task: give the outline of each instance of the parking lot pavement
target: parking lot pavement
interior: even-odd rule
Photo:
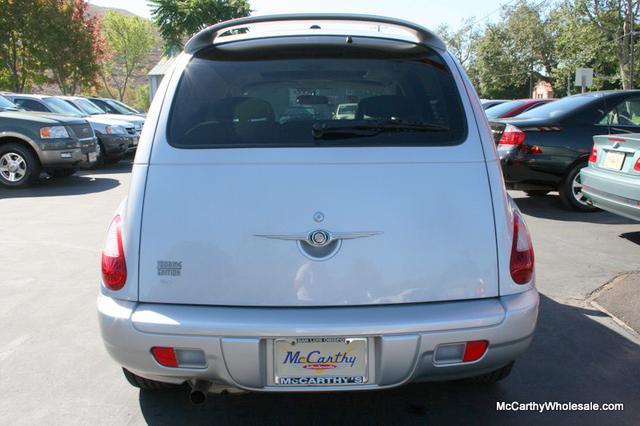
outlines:
[[[604,212],[588,214],[573,213],[561,209],[556,195],[529,199],[519,192],[511,193],[527,216],[536,249],[538,282],[542,297],[539,327],[530,351],[518,361],[510,377],[495,387],[481,387],[459,383],[413,385],[388,391],[336,394],[251,394],[210,398],[206,405],[195,407],[188,404],[186,390],[164,393],[142,392],[127,385],[118,367],[108,357],[99,338],[95,307],[99,276],[99,253],[110,218],[128,189],[129,165],[124,162],[112,168],[44,183],[31,189],[12,191],[0,189],[0,373],[0,418],[4,424],[201,424],[409,424],[500,424],[636,424],[640,414],[640,341],[584,301],[591,292],[620,273],[640,269],[640,226]],[[496,411],[496,402],[623,402],[623,412],[569,412],[537,413]]]

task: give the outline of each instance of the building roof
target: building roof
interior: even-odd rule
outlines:
[[[176,57],[162,57],[158,63],[146,74],[149,76],[164,76],[170,68],[176,59]]]

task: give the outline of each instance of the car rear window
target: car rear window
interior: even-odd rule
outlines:
[[[556,101],[550,102],[525,112],[517,116],[520,118],[528,118],[551,119],[558,118],[563,116],[594,101],[594,97],[577,95],[578,96],[569,96]]]
[[[496,105],[485,110],[485,112],[488,118],[498,118],[503,115],[518,107],[523,105],[526,101],[518,100],[507,102],[500,104]]]
[[[287,43],[277,48],[245,48],[240,41],[227,46],[215,47],[194,56],[184,70],[172,103],[167,132],[168,141],[173,147],[192,148],[343,146],[436,146],[459,144],[466,138],[467,125],[458,90],[450,70],[439,55],[427,47],[406,43],[380,48],[364,40],[354,40],[347,46],[341,36],[339,48],[333,43],[316,44]],[[400,124],[394,128],[337,132],[328,137],[319,137],[313,130],[319,126],[354,127],[388,122]],[[403,127],[407,123],[432,126],[419,129]]]

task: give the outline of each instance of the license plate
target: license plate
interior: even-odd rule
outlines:
[[[326,386],[359,385],[368,383],[367,368],[368,342],[365,338],[327,337],[312,337],[308,338],[296,338],[278,339],[274,341],[274,380],[277,385],[288,386]]]
[[[606,154],[605,159],[603,163],[603,167],[608,169],[621,170],[623,166],[626,154],[622,152],[616,151],[608,151]]]
[[[88,154],[88,158],[89,162],[95,162],[97,159],[97,153],[93,152]]]

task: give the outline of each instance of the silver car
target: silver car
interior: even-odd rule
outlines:
[[[534,334],[538,311],[532,243],[521,214],[506,194],[492,136],[477,95],[464,72],[433,33],[415,24],[383,17],[327,14],[248,17],[215,25],[194,36],[163,81],[152,104],[134,163],[129,195],[114,215],[102,257],[102,287],[97,303],[102,335],[108,351],[135,387],[160,389],[190,382],[192,402],[203,402],[209,392],[228,390],[281,392],[347,391],[389,388],[411,382],[473,378],[484,383],[507,377],[515,359],[526,350]],[[353,119],[336,120],[331,114],[339,104],[358,103]],[[281,121],[281,115],[295,106],[310,106],[310,116]]]

